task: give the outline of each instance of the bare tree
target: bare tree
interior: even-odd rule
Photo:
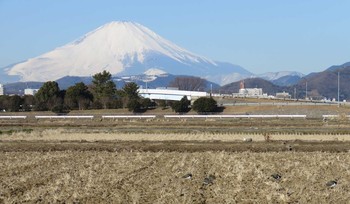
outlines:
[[[199,77],[176,77],[174,80],[169,83],[170,88],[171,87],[176,87],[180,89],[178,90],[196,91],[203,91],[206,87],[206,80],[203,79]]]

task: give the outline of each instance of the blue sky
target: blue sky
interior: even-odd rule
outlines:
[[[110,21],[132,21],[137,22],[151,29],[163,37],[192,52],[212,59],[237,64],[254,73],[259,73],[288,70],[301,72],[305,74],[316,71],[321,71],[332,65],[344,63],[350,61],[350,0],[295,0],[291,1],[271,0],[194,0],[190,1],[186,0],[167,1],[155,0],[139,1],[133,0],[115,1],[99,0],[60,0],[56,1],[44,0],[0,0],[0,68],[44,53],[74,40],[88,32]]]

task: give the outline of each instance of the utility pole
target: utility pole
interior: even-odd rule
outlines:
[[[340,91],[340,73],[338,70],[338,108],[340,105],[340,97],[339,99]]]
[[[306,94],[305,99],[306,101],[308,97],[307,94],[307,89],[308,91],[307,84],[307,80],[306,82]]]
[[[294,89],[294,99],[296,99],[296,86]]]

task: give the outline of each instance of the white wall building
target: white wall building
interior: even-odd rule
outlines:
[[[179,101],[185,96],[186,96],[188,100],[196,100],[197,98],[209,96],[210,95],[206,92],[192,91],[188,91],[169,89],[139,89],[139,95],[145,98],[160,100],[168,100]]]
[[[24,90],[24,95],[35,95],[38,91],[40,89],[30,89],[28,88]]]
[[[241,81],[240,86],[239,92],[237,93],[233,93],[233,97],[247,97],[262,98],[266,98],[268,97],[267,94],[264,94],[262,88],[245,88],[245,86],[244,81]]]
[[[5,93],[4,87],[1,83],[0,85],[0,95],[4,95]]]

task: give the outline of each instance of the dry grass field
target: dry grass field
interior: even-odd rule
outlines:
[[[244,152],[174,152],[106,151],[64,151],[42,152],[1,152],[0,157],[0,203],[7,203],[347,203],[350,199],[349,189],[350,185],[350,153],[338,153],[316,152],[309,153],[299,152],[268,152],[264,153]],[[337,186],[333,187],[326,186],[327,182],[335,179],[339,182]],[[215,176],[208,184],[204,184],[204,179],[211,175]],[[181,178],[189,172],[194,176],[190,179]],[[274,179],[271,175],[276,173],[281,175],[281,179]]]
[[[250,107],[228,107],[224,114],[307,114],[315,117],[304,119],[252,119],[182,120],[174,119],[136,120],[132,119],[112,120],[103,120],[98,117],[106,113],[93,111],[75,112],[70,114],[92,114],[98,116],[92,120],[0,120],[0,203],[226,203],[350,203],[350,120],[345,117],[324,121],[319,117],[323,114],[333,114],[337,115],[348,114],[349,107],[294,107],[288,106]],[[171,114],[170,110],[155,110],[149,114]],[[336,180],[338,184],[331,188],[325,184],[332,180]],[[126,114],[120,110],[113,110],[109,114]],[[273,179],[272,174],[278,174],[282,178]],[[193,175],[190,179],[182,178],[189,173]],[[252,142],[244,142],[244,138],[251,138]],[[33,118],[33,112],[27,115]]]
[[[53,128],[55,129],[36,130],[29,132],[31,133],[21,131],[10,134],[6,134],[0,137],[1,140],[6,141],[14,141],[18,140],[29,141],[93,141],[226,141],[224,142],[242,141],[246,138],[250,138],[254,141],[293,141],[297,140],[316,141],[350,141],[350,133],[336,134],[322,133],[299,134],[301,133],[271,133],[267,134],[254,132],[252,133],[246,132],[218,133],[205,132],[181,133],[173,133],[169,132],[161,133],[141,133],[134,132],[130,133],[124,132],[109,131],[105,132],[96,130],[92,130],[91,132],[79,131],[76,129],[67,130],[63,128]]]

